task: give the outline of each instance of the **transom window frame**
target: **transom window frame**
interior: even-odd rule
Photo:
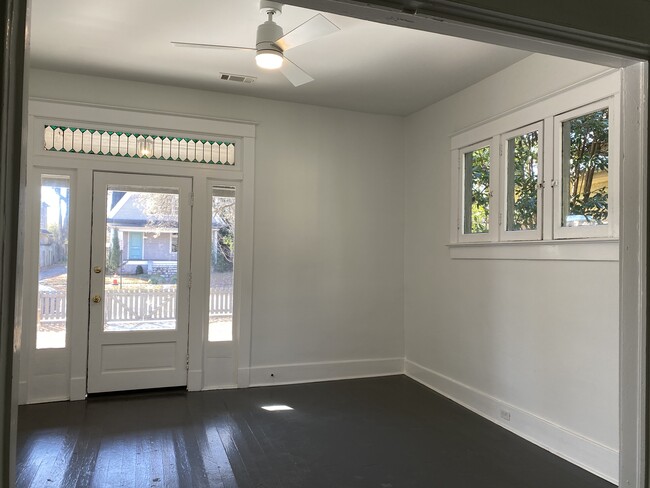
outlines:
[[[451,136],[451,190],[449,250],[451,258],[464,259],[589,260],[619,261],[618,226],[619,216],[618,188],[621,153],[620,155],[621,70],[608,69],[584,81],[539,98],[473,125]],[[556,125],[581,113],[589,113],[591,107],[610,108],[610,188],[615,188],[614,193],[610,192],[609,203],[611,210],[610,225],[599,226],[600,235],[583,235],[578,226],[566,230],[570,232],[557,233],[555,227],[557,205],[554,188],[560,183],[554,176],[558,171],[557,154],[561,149],[556,140]],[[541,237],[514,238],[510,235],[521,231],[504,231],[505,221],[503,213],[506,199],[504,177],[506,152],[503,146],[507,137],[517,133],[524,133],[525,129],[537,124],[541,125],[543,137],[540,141],[542,184],[542,206],[540,218]],[[491,182],[494,202],[490,201],[492,223],[491,230],[497,227],[497,233],[478,236],[463,234],[463,153],[487,140],[491,141],[491,155],[497,154],[499,177],[497,186]]]
[[[255,122],[223,120],[205,117],[198,117],[192,114],[141,111],[126,109],[119,107],[97,105],[105,117],[100,121],[93,115],[94,109],[83,103],[67,103],[57,100],[30,98],[29,104],[30,122],[34,127],[30,132],[30,149],[33,156],[49,158],[62,158],[103,161],[107,164],[132,161],[143,167],[160,168],[167,166],[171,168],[203,167],[209,170],[216,170],[223,174],[241,175],[246,172],[243,138],[247,137],[250,131],[249,127],[255,127]],[[182,161],[148,156],[136,157],[89,152],[45,149],[44,132],[47,126],[74,128],[87,127],[99,133],[127,133],[135,135],[148,135],[144,140],[150,151],[154,151],[153,136],[149,134],[163,134],[159,138],[214,141],[234,147],[234,164],[221,164],[196,161]],[[167,124],[165,120],[174,120],[178,124],[172,127]],[[52,116],[57,111],[63,115]]]

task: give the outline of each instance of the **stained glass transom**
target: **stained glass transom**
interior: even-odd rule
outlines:
[[[113,131],[45,125],[44,130],[44,149],[49,151],[150,159],[197,163],[224,165],[235,166],[235,144],[231,142],[211,141],[207,140]]]

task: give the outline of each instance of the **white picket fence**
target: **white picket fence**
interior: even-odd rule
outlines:
[[[126,289],[116,290],[107,289],[104,298],[105,322],[136,322],[148,320],[162,321],[176,318],[176,291],[163,289],[131,290]],[[39,291],[39,323],[53,323],[65,321],[67,303],[65,291]],[[233,305],[233,294],[231,288],[211,288],[209,298],[209,313],[211,318],[232,315]]]

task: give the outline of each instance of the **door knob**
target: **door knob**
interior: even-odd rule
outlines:
[[[95,266],[93,269],[94,273],[101,273],[102,271],[102,267],[100,266]]]
[[[100,303],[102,298],[101,297],[100,295],[95,295],[92,297],[92,301],[95,303]]]

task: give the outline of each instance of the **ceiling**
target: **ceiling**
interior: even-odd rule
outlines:
[[[256,26],[265,20],[256,0],[114,0],[110,2],[89,2],[85,0],[32,0],[31,67],[186,87],[383,114],[407,115],[438,101],[528,56],[527,52],[456,38],[328,14],[323,15],[340,27],[340,31],[287,51],[286,56],[312,76],[316,81],[295,88],[278,72],[262,70],[255,65],[254,53],[223,50],[177,48],[169,42],[178,41],[234,45],[255,47]],[[288,32],[318,12],[286,5],[276,21]],[[257,77],[253,84],[243,84],[219,79],[222,72]]]

